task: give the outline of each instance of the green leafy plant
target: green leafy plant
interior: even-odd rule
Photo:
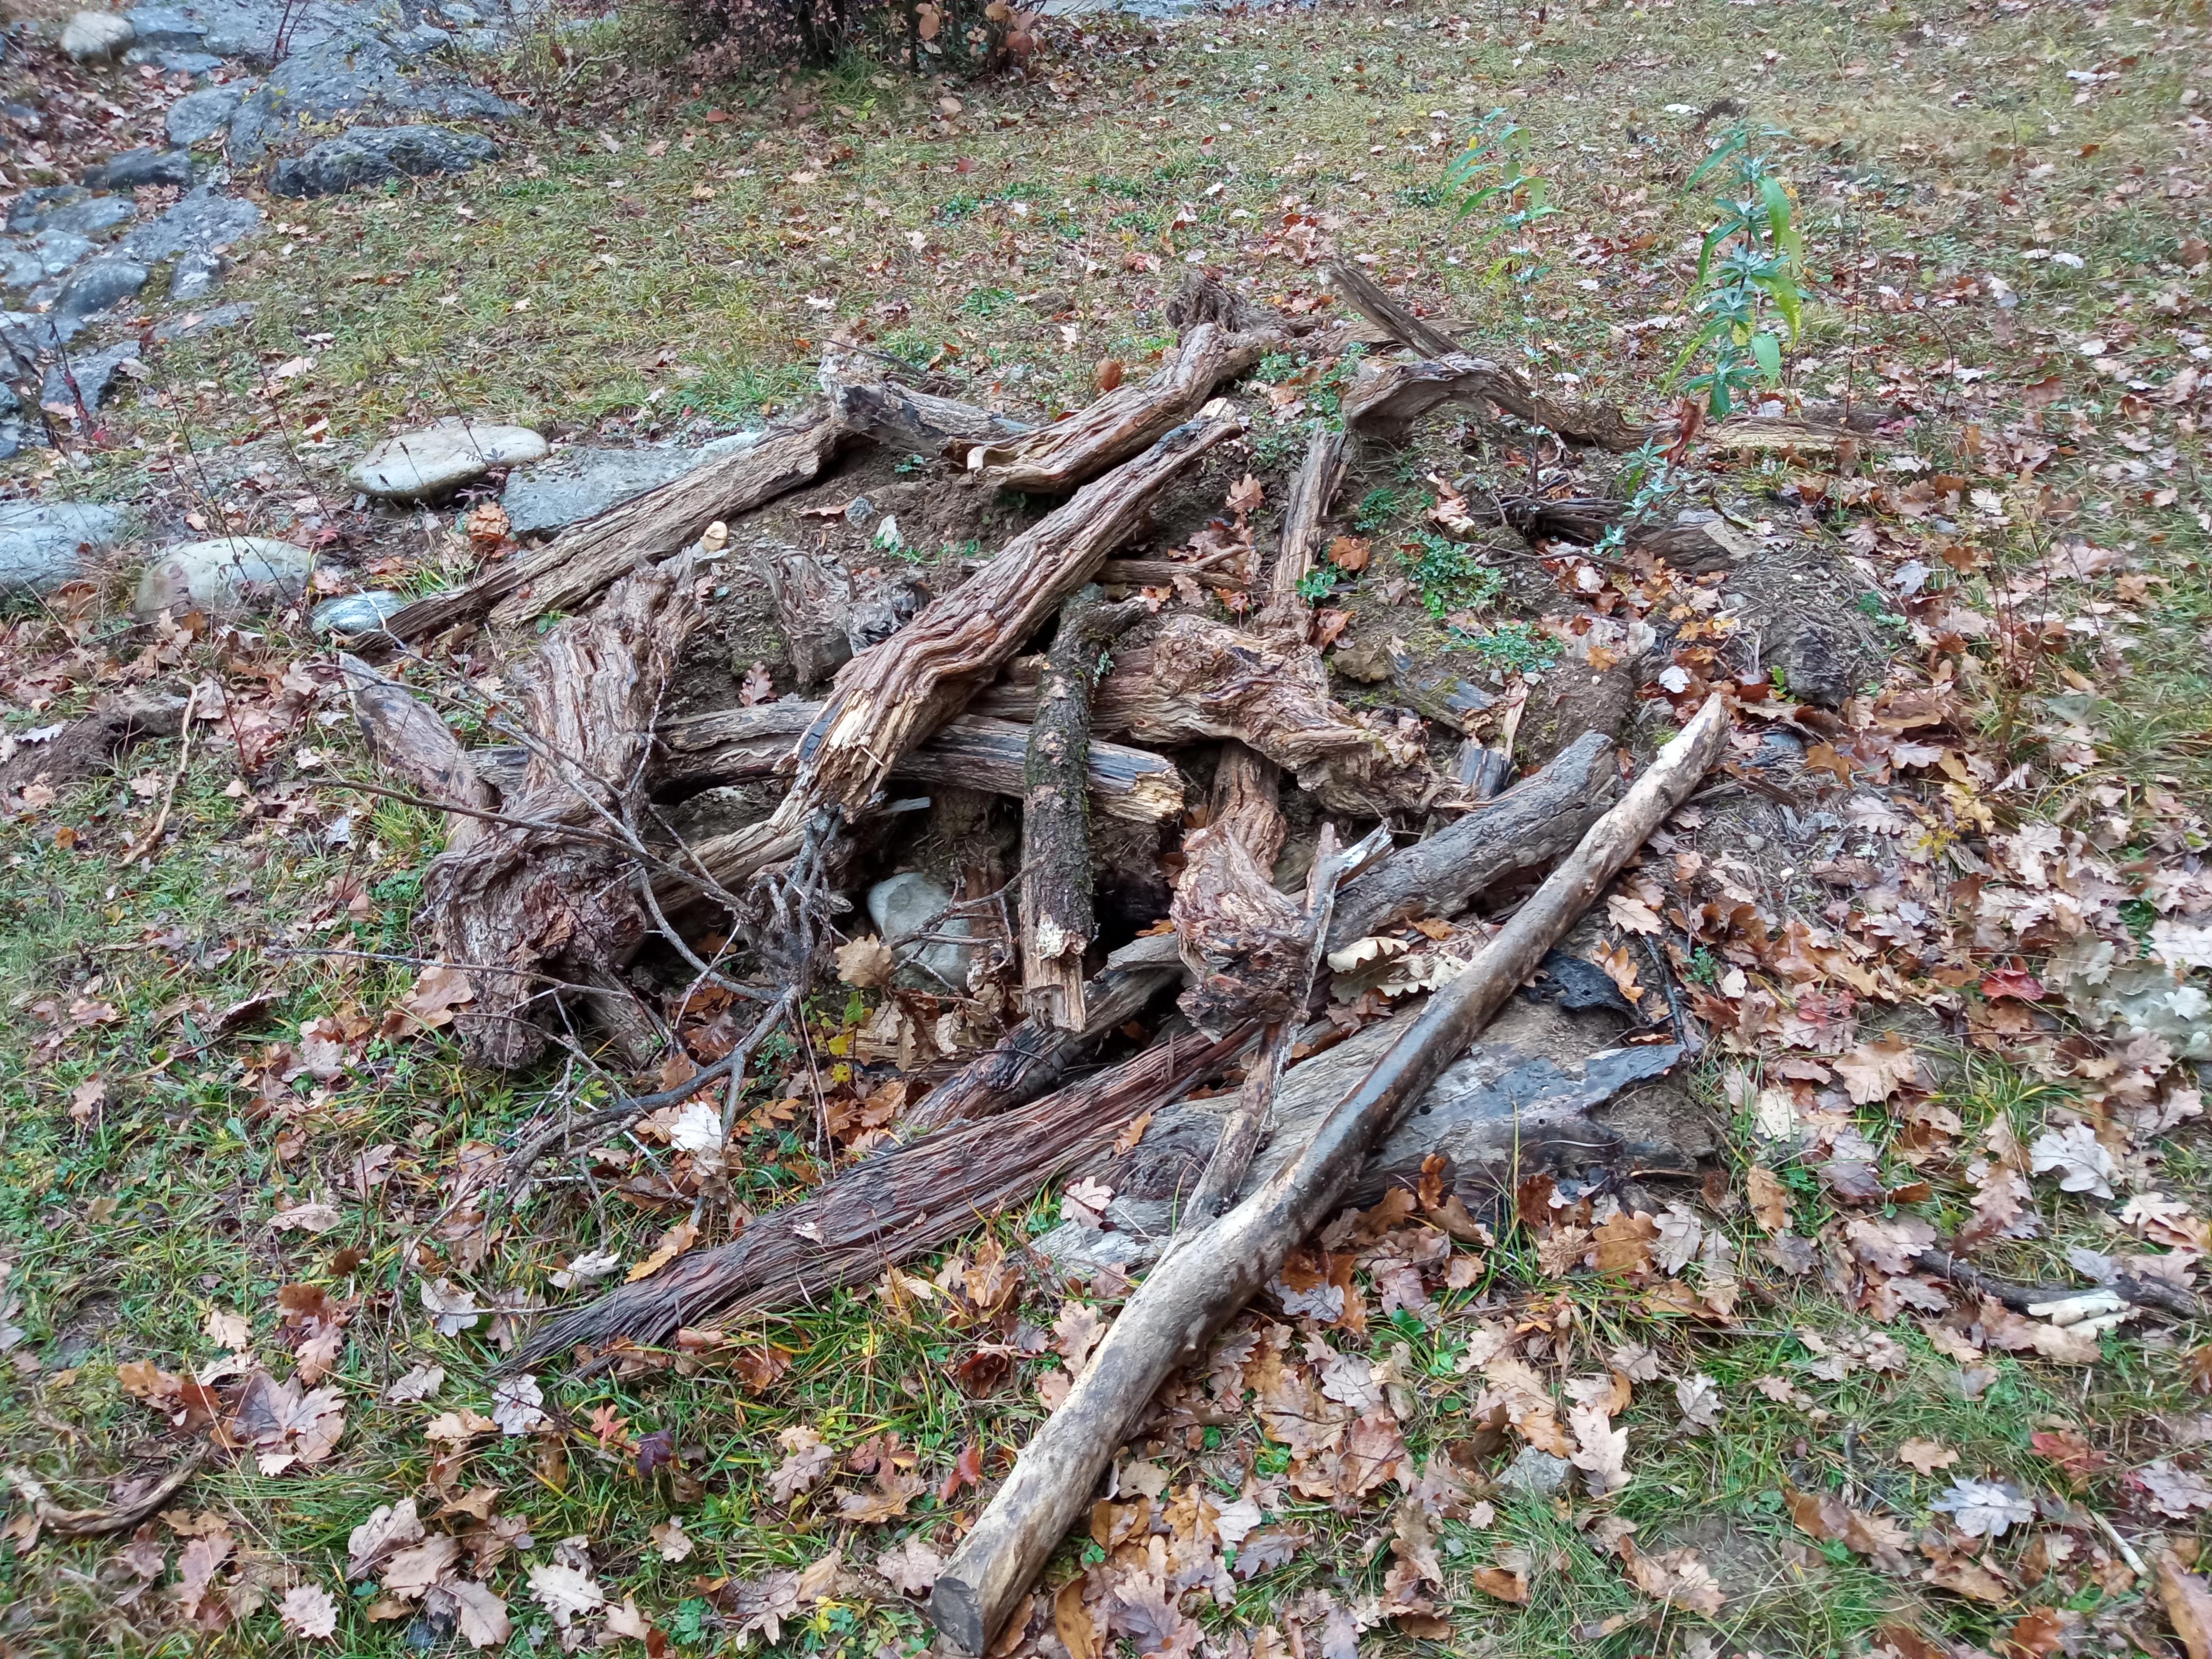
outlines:
[[[1317,602],[1328,599],[1334,592],[1337,577],[1333,568],[1318,566],[1304,574],[1296,586],[1299,596],[1311,602]]]
[[[1402,498],[1398,491],[1388,487],[1377,487],[1363,496],[1354,511],[1353,520],[1355,528],[1364,534],[1370,534],[1389,522],[1402,508]]]
[[[1523,160],[1532,141],[1528,130],[1512,122],[1503,109],[1493,109],[1476,123],[1463,149],[1447,167],[1443,184],[1446,191],[1462,191],[1454,223],[1483,214],[1489,222],[1474,241],[1478,248],[1500,237],[1508,238],[1508,251],[1491,266],[1487,274],[1492,282],[1505,276],[1525,287],[1549,268],[1534,261],[1525,245],[1516,246],[1537,223],[1559,211],[1547,203],[1547,181],[1526,169]]]
[[[1668,385],[1702,355],[1708,366],[1685,383],[1685,390],[1704,398],[1713,419],[1727,417],[1738,393],[1758,383],[1781,384],[1784,351],[1794,345],[1802,330],[1803,307],[1811,293],[1807,285],[1802,237],[1795,222],[1790,190],[1754,142],[1788,137],[1782,130],[1742,123],[1730,130],[1690,177],[1685,189],[1693,190],[1709,179],[1725,179],[1713,199],[1717,216],[1702,239],[1692,308],[1702,323],[1669,373]]]
[[[1407,548],[1413,550],[1409,573],[1427,611],[1439,620],[1451,611],[1476,608],[1494,601],[1503,591],[1503,580],[1496,570],[1480,562],[1468,549],[1431,530],[1416,531]]]
[[[1471,634],[1457,629],[1452,630],[1455,642],[1476,653],[1492,666],[1508,672],[1536,672],[1552,666],[1557,658],[1548,640],[1536,633],[1534,624],[1510,620],[1483,634]]]

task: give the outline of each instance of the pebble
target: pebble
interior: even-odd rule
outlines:
[[[84,554],[112,548],[123,532],[125,515],[118,508],[91,503],[40,503],[0,502],[0,592],[12,596],[42,595],[88,573]]]
[[[261,538],[238,536],[209,539],[170,548],[147,567],[137,588],[132,609],[141,618],[194,607],[216,615],[258,609],[268,602],[294,599],[305,591],[313,560],[309,550],[294,544]]]
[[[1498,1486],[1533,1496],[1549,1496],[1560,1491],[1571,1475],[1573,1466],[1568,1460],[1558,1457],[1533,1446],[1523,1446],[1514,1460],[1497,1477]]]
[[[317,635],[349,636],[380,631],[385,621],[411,602],[404,595],[384,591],[370,591],[331,599],[315,607],[310,617],[311,628]]]
[[[931,924],[953,897],[950,888],[922,873],[910,872],[889,878],[869,889],[866,907],[883,939],[927,927],[929,932],[966,938],[970,931],[966,919],[947,918]],[[964,994],[975,947],[943,941],[915,941],[894,949],[902,982],[942,993],[949,987]]]
[[[362,492],[382,499],[411,501],[441,497],[496,466],[520,465],[543,459],[550,451],[544,438],[527,428],[514,426],[458,422],[398,436],[374,448],[348,474]]]
[[[136,31],[128,18],[112,13],[85,10],[76,13],[65,27],[59,41],[62,52],[77,62],[102,61],[114,57],[133,43]]]

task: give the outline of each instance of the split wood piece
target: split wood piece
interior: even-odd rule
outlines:
[[[127,695],[103,700],[89,712],[69,722],[46,743],[28,743],[19,738],[14,753],[0,768],[0,795],[15,796],[27,785],[42,782],[51,787],[60,787],[102,770],[140,742],[178,736],[182,730],[188,698],[159,693]]]
[[[1178,1004],[1199,1030],[1217,1032],[1254,1019],[1270,1024],[1293,1017],[1304,1003],[1297,968],[1310,953],[1304,906],[1274,887],[1271,878],[1287,832],[1279,802],[1279,773],[1274,764],[1234,741],[1224,744],[1217,766],[1209,821],[1184,838],[1185,865],[1171,901],[1170,910],[1181,957],[1193,981]]]
[[[1203,586],[1236,592],[1246,592],[1251,585],[1247,576],[1194,563],[1163,560],[1108,560],[1101,566],[1097,580],[1105,586],[1170,586],[1180,578],[1188,578]]]
[[[726,885],[734,885],[795,851],[801,827],[825,805],[855,812],[866,805],[899,761],[962,709],[1068,596],[1091,580],[1106,556],[1132,535],[1157,497],[1180,471],[1243,429],[1241,419],[1226,415],[1177,427],[1138,458],[1096,481],[1012,542],[975,578],[928,606],[900,632],[848,663],[814,727],[801,740],[794,787],[775,814],[763,823],[702,843],[696,850],[702,866]]]
[[[74,1539],[110,1535],[129,1530],[154,1515],[198,1474],[212,1453],[212,1444],[204,1442],[193,1448],[181,1462],[130,1503],[111,1509],[66,1510],[54,1503],[45,1484],[27,1470],[14,1467],[6,1471],[12,1484],[28,1503],[39,1526],[65,1538]]]
[[[664,560],[691,544],[710,524],[744,514],[817,478],[848,433],[835,419],[820,419],[774,434],[750,447],[714,459],[684,475],[567,527],[543,549],[514,556],[462,587],[416,600],[386,622],[385,631],[402,640],[421,640],[490,611],[495,621],[520,626],[548,611],[574,611],[617,578],[641,562]]]
[[[656,1344],[720,1312],[732,1321],[881,1273],[884,1268],[967,1231],[997,1206],[1026,1198],[1069,1165],[1098,1155],[1139,1115],[1164,1106],[1231,1060],[1250,1035],[1243,1031],[1217,1042],[1189,1032],[1158,1043],[1128,1060],[1010,1113],[878,1152],[786,1209],[757,1218],[733,1243],[678,1258],[652,1278],[624,1285],[585,1308],[558,1316],[528,1339],[507,1369],[523,1369],[580,1345]]]
[[[936,457],[951,447],[1009,440],[1032,429],[1028,424],[970,404],[913,389],[884,379],[881,362],[872,353],[832,343],[824,349],[818,379],[833,416],[852,431],[861,433],[891,448]]]
[[[1194,416],[1222,383],[1243,374],[1283,340],[1279,334],[1232,333],[1208,322],[1188,329],[1176,351],[1156,374],[1141,383],[1127,383],[1054,424],[1008,441],[971,447],[966,465],[998,488],[1032,494],[1054,494],[1071,489],[1150,446]]]
[[[1210,323],[1229,331],[1279,335],[1310,331],[1313,323],[1299,324],[1270,308],[1263,307],[1196,270],[1187,270],[1182,283],[1164,308],[1167,324],[1180,333],[1202,323]]]
[[[1382,855],[1389,847],[1389,830],[1381,825],[1352,848],[1340,848],[1331,825],[1323,824],[1307,882],[1300,924],[1307,943],[1300,970],[1291,983],[1287,1010],[1266,1024],[1257,1053],[1249,1061],[1233,1107],[1224,1121],[1215,1148],[1178,1222],[1178,1232],[1206,1225],[1231,1206],[1269,1122],[1276,1091],[1285,1073],[1322,956],[1322,949],[1340,883]]]
[[[484,809],[495,805],[493,791],[479,775],[471,756],[440,715],[402,685],[385,678],[356,657],[340,653],[337,660],[358,722],[375,758],[386,769],[413,786],[416,793],[439,805]]]
[[[1277,1273],[1286,1255],[1333,1214],[1375,1147],[1432,1085],[1664,818],[1685,800],[1723,750],[1729,726],[1723,699],[1714,696],[1456,980],[1437,991],[1396,1043],[1266,1184],[1157,1267],[1129,1300],[1065,1401],[1022,1451],[1013,1471],[939,1575],[931,1601],[932,1619],[948,1642],[969,1653],[985,1653],[1047,1557],[1091,1502],[1097,1480],[1170,1373],[1200,1353],[1224,1322]]]
[[[1943,1248],[1932,1248],[1916,1254],[1913,1266],[1947,1279],[1974,1293],[1987,1296],[2016,1312],[2029,1313],[2039,1307],[2089,1296],[2100,1290],[2109,1291],[2118,1300],[2139,1308],[2155,1310],[2187,1321],[2206,1317],[2207,1303],[2188,1289],[2142,1275],[2121,1272],[2106,1285],[2085,1287],[2021,1284],[1994,1279]]]
[[[1146,608],[1139,600],[1109,605],[1097,586],[1080,589],[1063,605],[1026,747],[1019,913],[1025,1010],[1066,1030],[1080,1030],[1085,1023],[1084,957],[1096,933],[1087,782],[1091,700],[1111,643]]]
[[[1300,591],[1300,585],[1310,570],[1319,545],[1322,522],[1344,477],[1348,450],[1346,435],[1316,426],[1298,472],[1295,475],[1285,502],[1284,520],[1275,561],[1269,577],[1267,597],[1258,614],[1255,625],[1262,631],[1294,630],[1303,638],[1310,619],[1311,603]]]
[[[1198,616],[1169,616],[1148,647],[1123,654],[1103,687],[1094,722],[1102,729],[1125,728],[1141,743],[1154,744],[1233,738],[1283,769],[1328,810],[1370,817],[1425,807],[1440,787],[1423,745],[1363,724],[1329,696],[1328,670],[1319,653],[1301,640],[1243,633]]]
[[[1540,769],[1419,843],[1399,849],[1346,888],[1338,903],[1327,942],[1328,952],[1341,951],[1359,939],[1425,916],[1451,916],[1486,890],[1518,873],[1547,868],[1570,851],[1619,795],[1620,780],[1612,734],[1590,731]]]
[[[1565,402],[1540,394],[1515,369],[1466,353],[1453,337],[1413,317],[1355,266],[1341,263],[1328,267],[1331,281],[1355,308],[1427,362],[1384,366],[1376,374],[1363,374],[1343,400],[1346,427],[1362,425],[1386,434],[1452,398],[1482,398],[1531,424],[1542,426],[1566,440],[1625,453],[1644,441],[1651,428],[1633,426],[1613,406]]]
[[[622,817],[641,783],[655,715],[686,641],[702,617],[689,559],[678,559],[619,580],[590,615],[562,621],[547,635],[532,663],[521,702],[532,753],[506,814],[540,828],[454,816],[447,850],[431,865],[424,883],[424,912],[439,953],[447,962],[485,965],[466,969],[474,994],[455,1026],[473,1060],[502,1068],[527,1065],[543,1051],[546,1036],[532,1017],[532,976],[541,973],[571,982],[595,982],[625,962],[645,935],[648,920],[632,887],[632,861],[603,842],[584,842],[560,833],[566,827],[602,830]]]
[[[854,653],[848,635],[854,596],[851,576],[841,564],[791,548],[764,553],[759,565],[769,586],[799,684],[810,688],[828,680]]]
[[[691,793],[705,787],[771,778],[824,708],[821,702],[792,701],[725,710],[666,723],[659,731],[659,752],[650,775],[655,797]],[[891,775],[906,780],[958,786],[1018,799],[1024,793],[1024,770],[1030,726],[963,714],[897,762]],[[1087,752],[1087,783],[1093,805],[1104,815],[1133,823],[1155,823],[1180,814],[1185,806],[1181,775],[1171,763],[1146,750],[1093,739]]]

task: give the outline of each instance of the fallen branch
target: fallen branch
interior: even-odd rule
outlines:
[[[1458,977],[1438,991],[1388,1053],[1267,1183],[1157,1267],[1124,1308],[1065,1402],[1025,1447],[1013,1471],[936,1580],[931,1616],[948,1642],[970,1653],[984,1653],[1049,1553],[1090,1503],[1096,1481],[1170,1372],[1194,1356],[1340,1203],[1370,1150],[1426,1091],[1668,813],[1686,799],[1722,751],[1729,729],[1725,702],[1716,695]]]
[[[1019,913],[1024,998],[1027,1011],[1065,1030],[1080,1030],[1085,1022],[1084,957],[1096,933],[1087,777],[1091,698],[1113,641],[1145,608],[1139,601],[1109,605],[1097,586],[1087,586],[1064,604],[1026,747]]]
[[[1387,365],[1363,373],[1343,400],[1346,427],[1363,425],[1385,436],[1400,431],[1413,419],[1447,400],[1483,398],[1532,425],[1540,426],[1569,441],[1624,452],[1643,442],[1651,428],[1632,426],[1615,407],[1559,401],[1537,392],[1516,369],[1467,353],[1451,337],[1414,318],[1353,265],[1340,264],[1328,267],[1331,281],[1356,309],[1425,361],[1410,365]]]
[[[10,1468],[7,1473],[11,1482],[27,1501],[39,1524],[70,1539],[108,1535],[133,1528],[155,1513],[196,1476],[211,1455],[211,1444],[204,1441],[193,1448],[182,1462],[131,1503],[109,1509],[65,1510],[54,1504],[45,1484],[22,1468]]]
[[[489,808],[495,804],[493,794],[453,732],[436,712],[403,686],[383,678],[360,659],[341,652],[337,659],[356,717],[373,754],[381,765],[415,785],[422,796],[446,807]]]
[[[1279,775],[1273,763],[1234,741],[1224,744],[1218,762],[1208,822],[1184,837],[1185,866],[1176,883],[1170,909],[1181,957],[1194,982],[1180,999],[1180,1006],[1199,1029],[1216,1032],[1255,1020],[1269,1025],[1297,1015],[1304,1001],[1294,983],[1311,942],[1304,934],[1305,911],[1297,900],[1273,886],[1273,871],[1288,831],[1279,805]]]
[[[2016,1312],[2031,1313],[2036,1310],[2076,1301],[2106,1291],[2119,1302],[2162,1312],[2184,1320],[2201,1319],[2208,1316],[2205,1302],[2189,1290],[2142,1275],[2123,1273],[2115,1275],[2110,1283],[2088,1288],[2045,1285],[2024,1285],[1993,1278],[1940,1247],[1918,1252],[1912,1265],[1976,1294],[1987,1296]]]
[[[668,483],[564,528],[545,548],[511,557],[459,589],[428,596],[404,607],[385,623],[385,631],[404,641],[421,640],[489,612],[496,623],[520,626],[548,611],[574,611],[635,565],[668,558],[692,544],[712,522],[733,518],[814,480],[848,434],[835,419],[821,419],[773,434],[756,445],[708,462]]]
[[[598,826],[626,841],[625,806],[639,787],[654,716],[685,641],[701,617],[688,561],[679,560],[621,580],[591,615],[562,623],[541,643],[523,699],[532,752],[508,816],[557,826]],[[567,836],[496,823],[465,811],[453,814],[447,848],[431,866],[424,884],[424,915],[441,955],[450,961],[550,969],[570,981],[597,982],[627,960],[647,930],[647,913],[631,888],[631,859]],[[470,974],[474,998],[456,1018],[456,1031],[477,1062],[507,1068],[526,1064],[544,1050],[544,1035],[526,1015],[532,997],[526,982],[507,975]]]
[[[880,1152],[840,1175],[794,1206],[757,1218],[731,1243],[679,1258],[653,1277],[619,1287],[586,1307],[560,1316],[529,1338],[506,1368],[520,1370],[579,1345],[653,1344],[720,1312],[732,1320],[879,1273],[884,1267],[966,1231],[999,1206],[1027,1198],[1060,1170],[1103,1150],[1137,1116],[1166,1103],[1232,1058],[1249,1033],[1215,1042],[1191,1033],[1164,1041],[1131,1060],[1012,1113]]]
[[[878,355],[834,344],[824,349],[818,380],[834,417],[852,431],[862,433],[890,448],[935,457],[951,449],[1014,439],[1033,428],[1026,422],[884,379],[872,358]]]
[[[817,721],[801,741],[793,788],[769,821],[701,844],[697,857],[718,880],[732,885],[792,853],[800,826],[821,806],[836,805],[851,813],[865,806],[902,758],[963,708],[1068,595],[1089,581],[1105,556],[1131,535],[1160,492],[1188,465],[1242,429],[1241,420],[1227,415],[1176,428],[1141,456],[1094,483],[1012,542],[973,580],[932,604],[896,635],[847,664]]]
[[[1341,483],[1346,464],[1348,443],[1344,433],[1328,431],[1317,424],[1285,501],[1283,526],[1267,586],[1267,596],[1255,621],[1261,631],[1293,630],[1303,641],[1310,620],[1311,603],[1301,591],[1301,584],[1312,568],[1325,516]]]

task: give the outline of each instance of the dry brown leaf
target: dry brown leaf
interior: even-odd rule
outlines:
[[[1790,1222],[1787,1188],[1773,1171],[1754,1165],[1747,1173],[1747,1194],[1753,1213],[1761,1227],[1772,1235],[1788,1231]]]
[[[1844,1083],[1850,1099],[1858,1104],[1881,1103],[1899,1087],[1912,1081],[1917,1074],[1917,1058],[1900,1035],[1893,1031],[1875,1042],[1863,1042],[1832,1063],[1837,1077]]]
[[[1472,1577],[1476,1588],[1496,1599],[1518,1605],[1527,1603],[1529,1598],[1528,1581],[1524,1574],[1496,1566],[1482,1566],[1474,1570]]]
[[[2159,1553],[2154,1564],[2161,1600],[2176,1635],[2180,1638],[2191,1659],[2212,1659],[2212,1587],[2204,1576],[2188,1570],[2172,1550]]]
[[[878,936],[857,937],[835,951],[839,981],[862,989],[879,988],[889,985],[896,963],[895,956]]]
[[[1896,1454],[1899,1461],[1915,1468],[1923,1475],[1931,1475],[1937,1470],[1959,1462],[1960,1454],[1933,1440],[1911,1439],[1899,1445]]]
[[[652,1276],[690,1248],[698,1237],[698,1228],[687,1218],[673,1225],[665,1231],[652,1253],[631,1267],[625,1278],[629,1282],[635,1282]]]

